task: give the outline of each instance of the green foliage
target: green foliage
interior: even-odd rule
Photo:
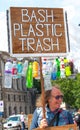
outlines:
[[[70,78],[66,77],[68,78],[63,78],[62,79],[60,78],[56,80],[50,82],[52,82],[52,85],[56,84],[60,85],[60,87],[64,95],[64,102],[70,106],[70,107],[75,108],[80,108],[80,74],[77,74],[75,78],[75,79]]]
[[[64,102],[67,104],[69,104],[67,105],[73,108],[80,108],[80,74],[77,74],[75,78],[76,79],[70,78],[66,77],[68,78],[59,78],[56,80],[52,80],[51,83],[52,81],[52,85],[57,84],[59,85],[64,95]],[[40,80],[38,80],[34,79],[34,88],[37,88],[38,92],[41,93],[41,85]]]

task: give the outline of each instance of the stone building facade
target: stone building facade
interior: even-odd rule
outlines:
[[[22,110],[25,114],[28,114],[33,113],[33,112],[35,108],[36,92],[36,90],[34,89],[27,89],[25,84],[26,82],[25,78],[23,77],[19,79],[13,79],[12,82],[12,88],[5,88],[4,83],[4,70],[5,62],[7,58],[11,58],[9,54],[6,52],[0,52],[0,100],[3,101],[4,105],[4,117],[8,117],[10,115],[14,113],[16,114],[21,113]]]

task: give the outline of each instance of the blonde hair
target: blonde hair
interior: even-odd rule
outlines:
[[[56,88],[56,89],[60,89],[61,88],[57,85],[55,85],[51,88],[53,89],[47,90],[45,92],[44,97],[45,101],[45,105],[48,104],[48,100],[50,99],[52,90]],[[42,99],[42,94],[37,98],[36,103],[36,107],[42,107],[43,106]]]

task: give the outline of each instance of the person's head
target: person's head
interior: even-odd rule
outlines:
[[[45,92],[45,104],[49,105],[49,108],[54,109],[55,109],[59,108],[63,100],[63,95],[58,85],[56,85],[51,88],[53,89],[47,90]],[[42,100],[41,96],[42,98],[42,94],[37,100],[36,105],[38,107],[42,106]]]
[[[53,86],[51,90],[47,90],[45,93],[45,104],[48,104],[50,109],[54,109],[54,110],[60,107],[61,104],[63,100],[63,95],[59,87],[60,86],[54,85],[56,86]]]

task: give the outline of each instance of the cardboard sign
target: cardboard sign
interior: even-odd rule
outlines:
[[[75,124],[70,124],[72,125],[59,126],[52,127],[42,128],[37,128],[33,130],[78,130],[77,125]]]
[[[56,126],[44,128],[39,128],[39,127],[33,130],[78,130],[78,128],[76,124],[70,124],[68,125],[60,126]],[[31,123],[33,115],[34,114],[28,114],[28,130],[30,127]]]
[[[9,13],[10,17],[9,15],[10,22],[9,20],[10,30],[10,53],[15,56],[23,57],[27,56],[28,57],[33,56],[31,57],[48,56],[46,55],[51,56],[54,54],[57,55],[64,54],[69,51],[68,40],[69,42],[68,37],[67,25],[66,12],[62,9],[64,8],[41,8],[17,7],[10,7]]]

